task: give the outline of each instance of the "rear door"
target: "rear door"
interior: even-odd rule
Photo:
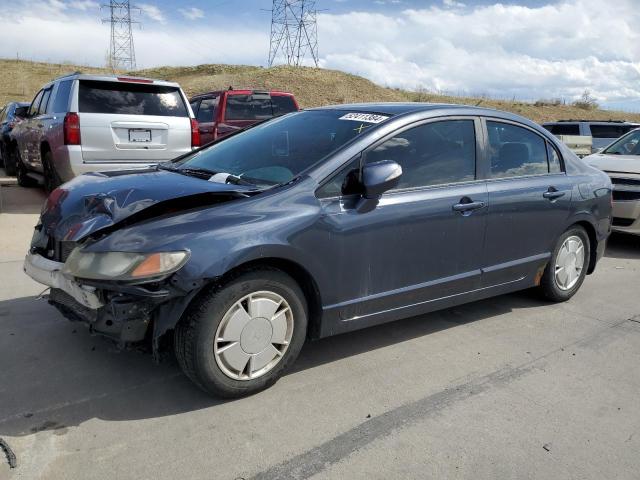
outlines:
[[[147,82],[105,81],[80,79],[77,88],[77,101],[81,132],[82,154],[84,162],[110,163],[137,162],[148,163],[168,160],[191,150],[191,126],[189,114],[185,100],[179,88]]]
[[[29,108],[28,113],[28,117],[20,127],[20,133],[17,137],[20,151],[21,159],[28,164],[34,164],[38,157],[37,151],[40,147],[36,148],[35,144],[39,140],[39,136],[36,131],[37,119],[39,108],[44,92],[44,90],[40,90],[36,95]]]
[[[486,246],[483,264],[483,285],[487,287],[521,280],[528,276],[535,276],[539,268],[545,264],[558,238],[563,231],[570,211],[572,183],[563,170],[559,153],[542,135],[523,125],[500,120],[487,119],[484,123],[486,131],[488,158],[486,169],[489,203],[487,221]]]

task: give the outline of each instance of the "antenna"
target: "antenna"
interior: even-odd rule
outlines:
[[[315,0],[273,0],[269,60],[267,64],[271,67],[278,60],[283,60],[287,65],[300,66],[306,56],[310,55],[316,67],[318,66],[317,12],[315,8]]]
[[[131,19],[131,10],[141,10],[138,8],[130,5],[129,0],[110,0],[109,4],[102,5],[102,7],[110,9],[110,18],[103,19],[102,22],[111,24],[111,36],[109,52],[109,67],[114,71],[118,69],[127,70],[135,70],[136,66],[135,51],[132,30],[132,24],[140,23]]]

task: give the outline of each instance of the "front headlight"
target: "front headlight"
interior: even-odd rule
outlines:
[[[185,251],[171,252],[162,252],[145,254],[141,253],[113,252],[98,253],[84,252],[80,248],[76,248],[69,256],[63,268],[63,273],[69,275],[80,278],[99,280],[134,280],[165,276],[176,271],[184,265],[189,257],[189,253]]]

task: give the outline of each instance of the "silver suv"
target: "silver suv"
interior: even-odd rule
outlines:
[[[594,153],[610,144],[630,131],[640,126],[639,124],[614,120],[606,121],[582,120],[560,120],[562,121],[542,123],[542,126],[557,137],[562,136],[575,136],[592,137],[592,142],[591,153]]]
[[[27,118],[12,131],[13,140],[11,152],[15,157],[19,183],[25,187],[38,181],[49,191],[75,176],[86,172],[141,167],[172,159],[200,145],[198,128],[186,96],[177,83],[142,78],[74,74],[51,81],[39,91],[30,106]]]

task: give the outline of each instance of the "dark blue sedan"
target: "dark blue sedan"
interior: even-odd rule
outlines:
[[[498,111],[463,106],[415,104],[342,105],[298,112],[265,122],[152,169],[85,174],[56,189],[46,202],[25,263],[25,272],[51,289],[48,301],[70,319],[86,322],[92,331],[114,338],[121,346],[150,343],[155,357],[172,346],[184,371],[198,386],[215,395],[231,397],[253,393],[274,383],[297,358],[305,340],[325,337],[534,286],[552,302],[571,299],[602,255],[611,224],[611,185],[607,175],[586,165],[546,130],[521,117]]]

